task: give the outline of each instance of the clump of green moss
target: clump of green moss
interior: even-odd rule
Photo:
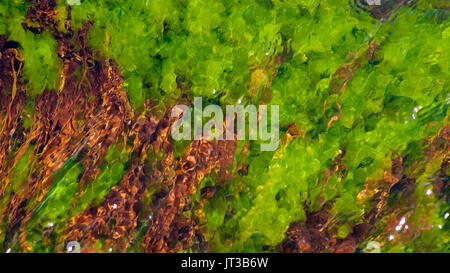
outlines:
[[[358,196],[368,184],[383,180],[395,157],[403,158],[404,176],[413,181],[414,190],[408,198],[415,198],[406,211],[400,209],[392,212],[393,217],[407,215],[411,230],[415,224],[421,232],[414,240],[390,240],[401,233],[385,234],[390,215],[382,216],[374,226],[377,230],[370,239],[383,240],[382,252],[448,251],[449,242],[448,221],[444,218],[450,206],[429,192],[434,188],[429,179],[442,169],[442,146],[437,147],[436,158],[424,160],[429,139],[438,135],[444,126],[448,126],[450,39],[449,11],[442,8],[446,1],[418,1],[416,6],[402,6],[385,22],[378,21],[365,12],[358,11],[339,0],[243,1],[160,0],[154,1],[86,0],[79,3],[62,1],[58,3],[57,27],[60,32],[66,31],[62,23],[68,15],[66,7],[71,4],[71,26],[76,33],[85,22],[92,22],[87,43],[104,58],[113,60],[120,68],[129,99],[136,113],[140,113],[147,98],[162,112],[172,106],[182,93],[225,105],[248,102],[261,95],[254,87],[263,82],[270,95],[268,104],[279,105],[281,132],[285,138],[276,152],[260,152],[258,141],[251,142],[244,157],[245,141],[238,142],[231,183],[219,185],[217,176],[212,174],[203,180],[192,198],[194,204],[204,201],[197,216],[194,210],[186,214],[199,221],[211,251],[258,252],[273,250],[282,242],[291,222],[304,223],[308,214],[329,205],[332,218],[328,227],[335,230],[337,238],[344,239],[373,207],[373,200],[358,201]],[[90,205],[97,205],[124,175],[129,154],[112,146],[100,167],[102,173],[79,194],[78,179],[84,170],[77,158],[71,158],[52,177],[53,185],[27,225],[29,232],[27,240],[39,251],[52,251],[55,247],[42,243],[41,234],[50,222],[59,233],[71,213],[79,213]],[[23,78],[27,81],[27,95],[32,97],[46,89],[57,89],[60,75],[60,62],[56,54],[56,43],[50,32],[35,34],[22,28],[28,2],[15,0],[0,3],[0,34],[18,42],[24,58]],[[32,150],[27,151],[10,173],[14,190],[20,189],[29,171],[25,164]],[[217,187],[217,191],[208,200],[201,200],[201,187]],[[406,202],[401,192],[391,195],[387,203]],[[181,156],[186,146],[185,142],[174,143],[176,157]],[[147,219],[136,234],[139,241],[150,225]],[[163,150],[155,158],[149,159],[146,168],[155,160],[161,160]],[[154,190],[150,189],[145,200],[150,202]],[[290,135],[288,127],[299,131],[295,136]],[[138,251],[137,243],[130,251]]]

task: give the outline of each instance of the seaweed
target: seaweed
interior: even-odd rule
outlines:
[[[351,252],[363,251],[402,252],[449,252],[448,158],[449,126],[448,112],[449,94],[450,27],[447,1],[385,1],[379,7],[357,0],[192,1],[58,0],[0,1],[0,182],[0,250],[19,252],[64,252],[69,241],[78,241],[83,252]],[[176,119],[169,116],[176,104],[192,105],[197,96],[220,106],[257,104],[279,105],[280,145],[275,152],[260,151],[261,140],[213,140],[175,141],[169,134]]]

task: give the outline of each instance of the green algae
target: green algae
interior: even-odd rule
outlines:
[[[241,251],[258,252],[280,243],[284,238],[284,233],[291,222],[305,219],[304,208],[314,212],[327,202],[333,203],[333,215],[346,215],[345,220],[335,224],[341,238],[349,232],[348,223],[357,224],[364,211],[355,201],[367,180],[382,179],[387,160],[403,152],[413,161],[420,160],[420,153],[412,154],[406,152],[408,145],[423,143],[427,136],[437,134],[439,129],[449,122],[444,120],[448,110],[448,72],[449,45],[447,41],[448,21],[440,22],[429,18],[428,12],[413,11],[406,7],[399,10],[395,22],[377,27],[361,24],[348,9],[336,6],[337,2],[327,1],[327,5],[316,6],[315,17],[326,11],[325,19],[317,21],[307,21],[298,28],[299,36],[294,37],[293,47],[294,57],[283,65],[273,82],[272,104],[280,104],[280,124],[295,123],[306,131],[306,138],[293,141],[285,148],[280,148],[268,164],[262,164],[265,160],[258,155],[248,159],[249,171],[247,176],[236,178],[234,183],[244,183],[244,189],[237,190],[230,186],[218,193],[217,197],[207,201],[205,209],[211,236],[210,243],[214,251]],[[345,59],[349,51],[358,52],[369,32],[380,46],[381,61],[377,64],[366,60],[349,82],[345,91],[339,98],[328,93],[332,73],[349,61]],[[326,187],[322,188],[323,179],[322,172],[341,151],[346,151],[341,163],[348,169],[340,182],[336,173],[328,179]],[[329,105],[338,100],[342,107],[342,115],[328,130],[323,122],[323,101],[328,97]],[[428,239],[429,249],[433,249],[432,238],[441,237],[441,243],[434,246],[442,252],[448,245],[448,232],[440,230],[440,234]],[[429,212],[442,220],[442,211],[438,217],[439,204],[429,204]],[[416,204],[416,214],[425,217],[426,212],[420,204]],[[403,249],[397,245],[395,249],[385,247],[384,251],[407,251],[406,241]],[[330,105],[329,110],[328,119],[338,111]],[[225,212],[230,210],[235,213],[231,218]],[[438,123],[432,128],[426,128],[431,122]],[[431,170],[436,172],[441,166],[435,166]],[[418,249],[416,242],[409,249]]]
[[[372,204],[358,205],[357,197],[367,183],[383,179],[383,172],[390,167],[391,160],[399,155],[405,158],[405,175],[415,179],[414,207],[407,221],[425,228],[412,242],[406,238],[389,243],[391,234],[383,234],[382,252],[449,251],[449,223],[443,217],[449,210],[449,204],[425,192],[433,189],[428,180],[441,168],[442,157],[417,169],[411,167],[424,159],[425,140],[438,134],[443,125],[448,127],[450,27],[447,10],[438,10],[446,1],[418,1],[416,8],[404,6],[395,12],[395,20],[383,23],[336,0],[262,1],[216,1],[208,4],[203,1],[153,1],[85,0],[79,5],[72,5],[72,26],[76,31],[87,21],[93,22],[89,34],[89,46],[100,52],[101,56],[117,63],[125,80],[124,85],[133,108],[138,112],[142,110],[146,98],[165,110],[183,92],[191,96],[201,96],[224,105],[237,103],[238,98],[247,101],[251,93],[252,67],[269,63],[267,57],[289,52],[289,57],[281,65],[271,83],[271,105],[280,105],[280,124],[285,135],[289,124],[293,124],[302,131],[303,137],[294,139],[274,152],[260,152],[258,142],[251,142],[247,156],[241,156],[245,142],[239,142],[233,165],[235,176],[232,182],[218,188],[214,196],[206,201],[202,209],[206,218],[204,226],[210,251],[225,252],[261,252],[275,249],[283,240],[290,223],[305,220],[307,212],[317,211],[327,203],[336,219],[333,224],[339,238],[345,238],[354,225],[362,222],[361,217],[372,208]],[[109,149],[97,178],[86,185],[82,195],[78,195],[77,180],[83,169],[78,161],[72,158],[53,177],[53,187],[35,212],[29,239],[38,251],[52,251],[51,246],[43,244],[39,236],[50,222],[60,231],[68,217],[102,201],[113,185],[118,184],[126,169],[129,154],[117,151],[115,146]],[[56,43],[48,32],[36,35],[24,30],[21,26],[27,5],[23,0],[0,4],[0,34],[19,42],[25,62],[23,75],[27,81],[27,94],[32,96],[57,86],[60,66],[56,53]],[[336,71],[349,63],[357,66],[342,89],[343,80],[334,78]],[[218,178],[212,175],[202,181],[192,199],[193,205],[200,201],[200,190],[207,186],[214,187]],[[345,172],[336,172],[328,177],[323,173],[342,152],[340,165],[345,166]],[[27,168],[19,167],[12,172],[15,188],[27,178]],[[61,22],[66,17],[64,0],[59,2],[58,29],[65,32]],[[381,234],[389,220],[383,217],[376,225],[378,231],[361,245]],[[181,157],[186,148],[187,142],[175,142],[175,158]],[[140,241],[149,224],[144,220],[134,240]],[[240,163],[248,166],[248,173],[236,170]],[[24,155],[16,165],[23,166],[27,163]],[[138,252],[140,247],[134,246],[127,251]],[[402,201],[401,194],[390,202]],[[23,125],[29,129],[30,119]],[[328,123],[337,114],[339,119]],[[161,153],[153,160],[161,160]],[[103,247],[99,239],[98,250]]]

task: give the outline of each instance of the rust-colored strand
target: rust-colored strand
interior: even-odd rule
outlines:
[[[71,156],[83,145],[87,142],[88,151],[82,162],[86,170],[83,175],[80,185],[89,179],[93,179],[98,173],[97,167],[109,147],[122,133],[131,111],[118,69],[106,62],[91,68],[83,67],[83,74],[88,76],[81,80],[87,84],[80,84],[79,80],[73,75],[79,65],[78,60],[73,59],[65,62],[63,73],[65,80],[59,92],[47,91],[37,97],[35,107],[35,122],[26,140],[19,149],[15,156],[15,160],[19,159],[27,149],[30,143],[36,143],[34,153],[36,157],[34,163],[39,162],[42,166],[39,174],[31,175],[31,181],[21,196],[13,197],[1,217],[8,215],[8,222],[11,227],[21,221],[27,215],[31,215],[33,208],[25,212],[23,204],[33,197],[39,202],[44,197],[52,183],[51,174],[61,167],[67,159]],[[84,47],[79,54],[81,55],[92,54]],[[80,31],[80,36],[87,36],[87,31]]]
[[[299,222],[292,222],[286,234],[286,238],[280,246],[280,250],[283,252],[305,253],[310,252],[355,252],[357,247],[373,233],[374,229],[374,225],[384,216],[388,215],[387,224],[385,230],[382,234],[388,234],[393,230],[400,220],[398,216],[390,212],[401,211],[410,211],[414,209],[416,200],[413,196],[415,188],[415,179],[407,176],[405,173],[404,160],[400,157],[394,157],[391,162],[391,167],[385,171],[383,179],[379,181],[367,181],[363,190],[367,192],[377,192],[382,194],[374,194],[371,201],[375,204],[371,209],[362,216],[363,223],[354,226],[347,237],[342,239],[337,238],[336,234],[336,230],[332,225],[335,220],[331,210],[331,205],[327,203],[320,209],[316,212],[311,213],[307,211],[307,218],[305,223]],[[424,142],[429,145],[424,151],[425,156],[423,160],[413,164],[408,173],[421,168],[438,157],[442,157],[443,161],[436,179],[432,181],[434,192],[437,196],[440,192],[445,192],[445,187],[442,179],[447,175],[444,171],[448,169],[448,143],[450,132],[449,126],[444,126],[437,135]],[[401,205],[397,204],[390,208],[386,205],[394,186],[401,188],[403,201]],[[418,236],[421,232],[414,232],[412,226],[408,231],[407,236],[412,239]]]

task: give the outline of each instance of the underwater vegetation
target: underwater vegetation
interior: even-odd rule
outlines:
[[[0,5],[0,252],[66,252],[69,242],[78,241],[82,252],[450,252],[449,121],[448,108],[450,101],[450,3],[445,0],[385,0],[379,7],[362,0],[79,0],[1,0]],[[225,105],[256,104],[279,105],[280,142],[277,151],[260,151],[261,140],[211,140],[173,141],[169,130],[176,120],[169,114],[176,104],[192,105],[198,95],[207,104]]]

